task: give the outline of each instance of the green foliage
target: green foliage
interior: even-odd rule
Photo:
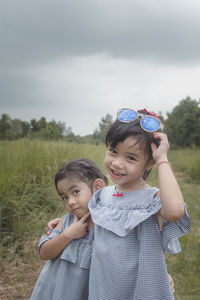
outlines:
[[[30,133],[30,137],[35,138],[41,138],[47,140],[56,140],[60,139],[66,134],[65,124],[61,122],[56,123],[53,119],[51,122],[47,122],[45,118],[43,117],[38,121],[37,121],[34,119],[31,120]]]
[[[0,146],[0,251],[8,265],[10,261],[26,255],[24,248],[24,241],[32,247],[34,245],[28,240],[33,241],[36,236],[39,237],[45,230],[48,221],[52,218],[63,215],[64,211],[62,202],[55,191],[54,182],[54,175],[61,166],[68,160],[83,157],[92,158],[105,173],[104,163],[105,147],[103,144],[97,146],[93,144],[79,144],[71,142],[57,141],[48,141],[24,139],[16,141],[1,141]],[[200,190],[199,186],[200,174],[200,149],[195,147],[191,149],[170,150],[169,157],[172,167],[176,172],[179,183],[183,192],[185,201],[188,205],[188,210],[192,220],[192,224],[190,233],[180,239],[182,250],[181,254],[173,255],[167,255],[167,264],[168,270],[175,280],[176,300],[184,300],[199,299],[200,291],[200,280],[199,276],[200,256],[200,242],[199,238],[200,230]],[[157,172],[154,168],[148,180],[151,185],[158,186],[157,177]],[[193,179],[194,167],[196,171],[196,179],[198,184],[190,183]],[[12,248],[12,260],[10,255],[11,251]],[[28,267],[32,270],[32,264]]]
[[[0,145],[0,173],[1,177],[0,186],[0,209],[1,213],[0,217],[1,237],[2,241],[14,240],[18,240],[30,233],[27,227],[31,221],[33,210],[35,215],[40,212],[42,203],[46,211],[46,212],[56,208],[55,195],[52,190],[52,184],[51,175],[55,164],[55,160],[52,160],[50,150],[36,141],[30,143],[27,139],[22,141],[4,143],[3,141]],[[52,201],[48,201],[50,197]],[[48,173],[50,176],[46,176]]]
[[[188,149],[170,150],[169,157],[172,167],[175,172],[183,194],[184,199],[188,206],[188,210],[191,220],[191,228],[188,234],[180,238],[180,241],[182,252],[175,255],[166,255],[167,267],[168,271],[172,276],[175,282],[175,300],[195,300],[199,299],[200,291],[200,279],[199,275],[200,269],[200,241],[199,237],[200,233],[200,188],[199,184],[200,180],[200,166],[199,162],[200,154],[200,149],[194,148],[196,149]],[[158,186],[157,175],[157,170],[155,168],[147,181],[154,186]],[[196,185],[194,182],[190,164],[191,162],[193,166],[197,165],[198,172],[196,174]]]
[[[200,150],[198,147],[194,146],[190,148],[179,149],[178,152],[175,150],[171,150],[169,154],[170,160],[172,160],[174,166],[176,170],[181,172],[184,173],[184,176],[187,176],[187,180],[191,182],[194,182],[199,183],[200,179]]]
[[[12,119],[6,114],[2,114],[0,121],[0,140],[15,140],[27,137],[31,139],[54,140],[64,140],[68,142],[85,143],[89,143],[99,145],[104,141],[107,131],[109,127],[112,122],[112,118],[110,115],[106,115],[106,117],[101,119],[101,121],[99,124],[99,130],[96,130],[94,134],[84,136],[76,135],[72,132],[72,127],[65,127],[65,123],[61,122],[55,122],[54,120],[47,122],[45,117],[41,117],[38,121],[35,119],[31,119],[30,123],[25,121],[21,121],[20,119]]]
[[[191,184],[186,183],[188,182],[180,181],[180,185],[184,196],[185,201],[188,205],[188,210],[191,220],[191,227],[190,232],[186,235],[180,238],[182,252],[176,255],[167,255],[167,261],[168,271],[173,275],[175,282],[175,288],[180,298],[176,298],[182,300],[199,299],[200,291],[200,279],[199,275],[200,271],[200,241],[199,237],[200,223],[200,192],[199,185]]]
[[[45,117],[41,117],[41,119],[37,121],[36,119],[32,119],[29,123],[25,121],[21,121],[20,119],[13,119],[13,120],[6,114],[2,114],[0,121],[0,139],[3,140],[14,140],[26,137],[33,138],[39,138],[49,140],[56,140],[60,139],[64,137],[67,131],[65,127],[65,123],[59,122],[57,122],[57,123],[53,120],[49,122],[46,121]]]
[[[0,233],[0,244],[17,243],[19,248],[24,238],[28,237],[34,233],[40,235],[48,220],[53,216],[59,215],[63,208],[62,200],[57,195],[54,185],[54,175],[65,162],[65,161],[82,157],[87,157],[95,160],[103,169],[103,158],[105,151],[104,146],[87,145],[83,144],[78,146],[74,143],[56,142],[23,139],[18,141],[0,142]]]
[[[48,140],[56,140],[63,139],[69,142],[84,143],[89,143],[98,145],[105,142],[105,138],[108,130],[113,121],[112,115],[108,114],[102,118],[92,135],[83,136],[75,135],[72,131],[72,127],[65,128],[65,123],[61,122],[55,122],[53,119],[51,122],[47,122],[45,117],[41,117],[40,120],[32,119],[30,123],[17,119],[11,120],[8,114],[2,114],[0,121],[0,140],[13,140],[27,137]],[[179,102],[178,106],[175,106],[171,113],[167,113],[167,118],[164,120],[162,112],[158,112],[159,117],[164,124],[165,122],[165,130],[167,133],[171,146],[171,147],[178,148],[190,147],[194,145],[200,147],[200,102],[187,97]]]
[[[167,132],[170,143],[179,147],[188,147],[192,145],[200,146],[200,109],[199,104],[196,100],[192,100],[188,97],[183,100],[173,109],[171,113],[168,113],[168,117],[165,123],[166,132]]]
[[[3,114],[1,115],[0,124],[0,139],[7,139],[9,130],[10,128],[11,119],[10,119],[9,115],[5,114]]]
[[[12,140],[21,138],[22,136],[23,138],[23,123],[18,119],[14,119],[10,124],[10,128],[8,132],[8,135],[9,139],[13,139]]]
[[[93,134],[93,138],[96,140],[98,140],[102,142],[105,142],[105,138],[107,133],[110,126],[113,122],[113,119],[111,115],[107,114],[106,116],[101,118],[101,122],[99,122],[99,126],[98,129],[95,130]]]

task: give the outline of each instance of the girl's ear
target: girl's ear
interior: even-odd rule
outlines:
[[[94,192],[104,187],[105,185],[104,181],[100,178],[98,178],[98,180],[97,178],[93,184],[93,190]]]

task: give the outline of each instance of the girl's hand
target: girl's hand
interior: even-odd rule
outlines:
[[[168,274],[169,284],[170,282],[170,287],[174,295],[175,291],[174,286],[174,281],[170,274]]]
[[[79,221],[77,217],[78,216],[74,216],[74,221],[68,228],[63,231],[63,235],[67,237],[69,240],[78,239],[84,237],[88,232],[88,222],[86,222],[86,221],[90,214],[90,212],[89,212],[83,216]]]
[[[57,226],[61,219],[62,218],[56,218],[52,220],[48,223],[49,232],[48,230],[47,234],[49,235],[51,233],[51,229],[52,230]]]
[[[167,161],[168,160],[167,155],[169,148],[169,144],[168,139],[166,134],[158,132],[154,132],[153,134],[155,139],[158,139],[159,141],[159,145],[158,147],[154,144],[151,145],[153,158],[154,158],[155,162],[163,161]]]

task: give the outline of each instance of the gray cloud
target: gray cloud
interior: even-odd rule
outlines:
[[[8,1],[1,1],[0,19],[1,19],[0,27],[1,49],[1,64],[28,64],[37,63],[54,60],[63,56],[72,55],[89,55],[99,53],[106,53],[112,56],[121,57],[131,57],[159,61],[163,61],[185,63],[194,63],[200,60],[200,12],[198,13],[200,6],[195,0],[196,10],[191,1],[189,4],[186,0],[174,2],[170,1],[166,4],[151,0],[135,2],[131,0],[91,1],[87,0],[83,1],[78,0],[76,1],[43,1],[12,0]]]
[[[200,48],[200,0],[170,0],[166,2],[154,0],[142,0],[138,1],[128,0],[29,0],[0,0],[0,111],[25,120],[44,116],[49,120],[66,121],[66,126],[71,126],[76,133],[92,133],[100,120],[107,113],[114,115],[119,107],[130,106],[139,107],[143,106],[154,110],[169,111],[180,100],[188,95],[198,97],[200,93],[198,80],[199,76]]]

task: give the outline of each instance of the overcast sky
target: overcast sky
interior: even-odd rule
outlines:
[[[0,114],[5,113],[9,114],[11,118],[18,118],[29,121],[33,118],[39,119],[42,115],[49,121],[53,120],[65,122],[66,127],[72,127],[72,131],[76,134],[84,135],[92,133],[103,116],[108,113],[115,117],[117,110],[122,107],[143,108],[157,112],[162,112],[164,117],[183,99],[189,96],[193,99],[198,100],[200,96],[200,0],[194,0],[96,0],[0,0]]]

